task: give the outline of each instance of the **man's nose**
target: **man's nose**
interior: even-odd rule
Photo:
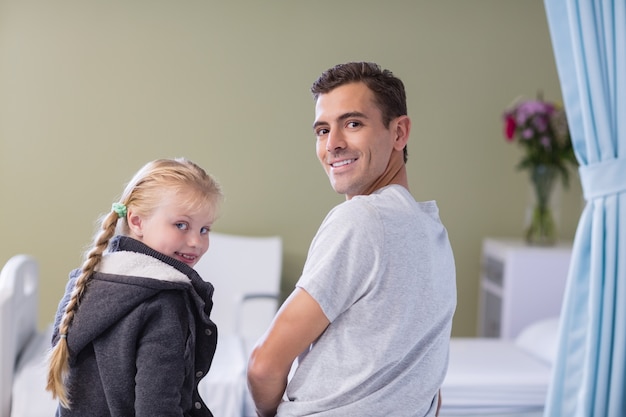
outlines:
[[[336,130],[329,133],[327,137],[326,148],[327,151],[331,152],[335,150],[345,148],[345,139],[343,134],[340,130]]]

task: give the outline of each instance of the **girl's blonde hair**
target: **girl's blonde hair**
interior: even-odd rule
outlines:
[[[180,202],[192,210],[209,205],[216,216],[223,197],[219,184],[199,166],[183,157],[174,159],[160,159],[147,163],[138,171],[127,185],[119,201],[120,204],[142,216],[149,216],[158,205],[166,190],[173,191],[185,200]],[[119,210],[112,210],[101,218],[99,229],[81,267],[81,274],[76,280],[75,286],[66,307],[58,329],[59,337],[50,354],[48,378],[46,388],[66,408],[70,408],[70,399],[65,385],[65,381],[69,371],[69,353],[67,341],[67,334],[85,289],[116,231],[124,235],[130,234],[126,216],[119,216]]]

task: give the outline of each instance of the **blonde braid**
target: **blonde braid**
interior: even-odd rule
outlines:
[[[49,369],[46,390],[50,391],[54,398],[58,398],[62,406],[69,409],[70,405],[69,397],[64,383],[69,370],[69,351],[67,343],[67,333],[77,308],[96,267],[101,261],[104,252],[107,248],[110,240],[115,234],[118,218],[118,214],[113,211],[103,218],[100,231],[94,240],[92,249],[87,253],[86,258],[81,268],[81,273],[77,280],[59,327],[59,339],[49,355]]]

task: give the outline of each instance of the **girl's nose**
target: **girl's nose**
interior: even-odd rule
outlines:
[[[202,236],[194,233],[189,235],[187,244],[191,247],[195,248],[200,246],[202,241]]]

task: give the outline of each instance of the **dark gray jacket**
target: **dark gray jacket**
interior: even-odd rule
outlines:
[[[71,410],[59,407],[58,416],[124,416],[171,416],[208,417],[213,416],[198,394],[198,384],[208,371],[214,355],[217,341],[217,328],[209,318],[212,307],[213,287],[188,266],[153,250],[140,242],[127,237],[117,237],[112,243],[110,253],[105,254],[86,290],[67,335],[67,340],[70,351],[70,371],[67,382],[71,405]],[[58,339],[58,325],[80,271],[71,272],[65,295],[59,305],[53,335],[53,345]]]

